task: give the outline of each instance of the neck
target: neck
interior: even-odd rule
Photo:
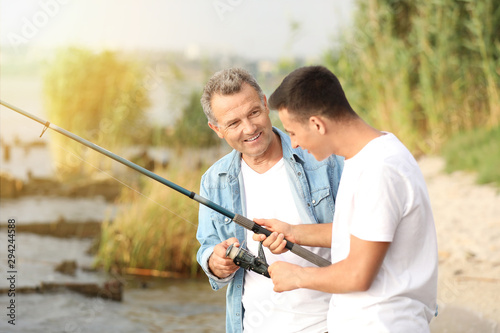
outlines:
[[[258,156],[254,156],[242,155],[242,158],[250,168],[259,173],[264,173],[273,167],[283,156],[281,141],[278,134],[273,133],[273,139],[267,150],[262,154]]]
[[[344,156],[346,160],[351,158],[361,151],[368,143],[379,136],[383,135],[383,133],[372,127],[365,122],[361,118],[357,118],[356,120],[342,124],[342,129],[338,135],[339,139],[339,145],[341,150],[337,155]]]

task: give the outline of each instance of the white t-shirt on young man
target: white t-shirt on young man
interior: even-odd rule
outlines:
[[[433,217],[426,185],[422,174],[414,158],[402,143],[392,133],[386,133],[367,144],[359,153],[344,162],[344,167],[336,202],[336,209],[332,231],[332,262],[336,263],[346,258],[350,247],[350,235],[368,241],[392,242],[380,269],[369,291],[332,295],[328,317],[328,331],[336,332],[429,332],[429,323],[435,313],[437,292],[437,242]]]
[[[327,315],[331,294],[306,289],[302,289],[281,293],[274,292],[272,280],[251,271],[246,271],[242,301],[245,310],[243,320],[244,333],[255,332],[261,333],[268,332],[301,332],[322,333],[327,330]],[[275,218],[293,224],[298,224],[302,223],[295,205],[283,158],[266,173],[260,174],[251,169],[243,160],[241,164],[246,208],[246,215],[249,219],[258,218]],[[265,247],[264,252],[269,265],[276,261],[285,261],[305,267],[314,265],[292,253],[288,251],[280,255],[274,255]],[[252,233],[247,232],[247,247],[254,255],[258,255],[258,243],[252,239]],[[323,257],[328,257],[330,249],[304,247]]]

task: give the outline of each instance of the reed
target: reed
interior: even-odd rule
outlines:
[[[138,143],[145,140],[148,135],[144,111],[150,104],[139,63],[109,51],[99,53],[77,48],[70,48],[59,51],[47,69],[44,80],[44,93],[46,108],[50,121],[109,150],[115,150],[133,142]],[[96,169],[88,164],[92,164],[101,169],[110,168],[111,161],[77,143],[60,136],[52,136],[51,141],[51,149],[56,162],[59,177],[66,178],[92,174]],[[80,158],[90,163],[82,163]]]
[[[108,270],[124,271],[129,268],[149,269],[179,273],[193,277],[201,271],[196,260],[196,253],[199,247],[196,237],[198,210],[198,203],[165,186],[150,179],[142,179],[143,183],[139,187],[138,192],[125,188],[118,201],[122,204],[122,208],[113,222],[107,221],[103,223],[99,249],[96,256],[96,265]],[[201,169],[171,167],[167,169],[155,169],[155,173],[188,189],[198,189],[202,173]]]
[[[437,1],[409,0],[394,1],[388,0],[359,0],[354,29],[345,33],[341,48],[325,53],[325,63],[340,79],[355,110],[365,117],[375,127],[393,132],[415,153],[436,153],[447,139],[456,133],[478,127],[492,128],[498,125],[500,120],[500,101],[498,92],[500,87],[500,10],[495,0],[469,1],[441,0]]]

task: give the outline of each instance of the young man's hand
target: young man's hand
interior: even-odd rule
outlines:
[[[281,261],[278,261],[272,264],[271,264],[268,270],[274,285],[273,291],[280,292],[294,290],[300,288],[301,273],[303,272],[303,268],[297,265],[296,265]]]
[[[289,250],[285,248],[286,242],[285,238],[291,242],[296,243],[296,239],[293,234],[293,225],[280,221],[276,219],[254,219],[254,222],[264,227],[273,233],[269,236],[262,234],[253,234],[253,240],[257,241],[262,242],[263,246],[268,247],[270,251],[274,254],[280,254]]]

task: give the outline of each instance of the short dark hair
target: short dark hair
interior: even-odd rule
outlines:
[[[346,97],[338,78],[329,70],[322,66],[310,66],[297,69],[290,73],[282,82],[269,98],[269,108],[277,110],[286,108],[290,114],[304,120],[314,115],[321,115],[333,119],[338,120],[357,117],[357,115],[350,105]]]

